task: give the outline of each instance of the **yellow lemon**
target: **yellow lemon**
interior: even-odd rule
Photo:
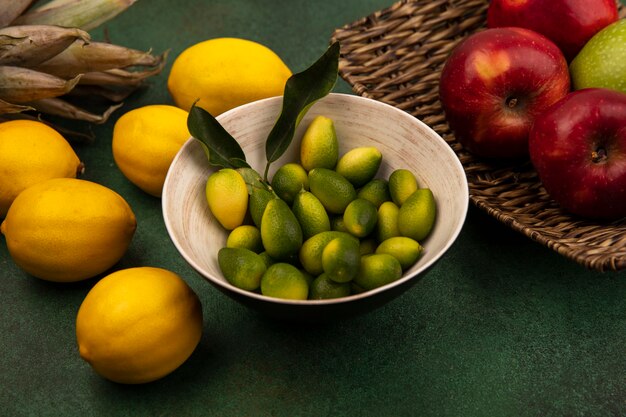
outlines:
[[[45,280],[64,282],[78,281],[92,277],[107,270],[115,264],[127,250],[136,228],[136,219],[127,202],[117,193],[101,185],[88,181],[76,179],[61,178],[48,180],[30,187],[20,193],[13,203],[1,227],[1,231],[5,236],[9,252],[16,264],[32,275]]]
[[[0,123],[0,217],[4,217],[15,198],[22,191],[30,186],[52,178],[73,178],[82,171],[83,167],[77,156],[67,141],[52,128],[40,122],[27,120],[15,120]]]
[[[119,383],[134,384],[150,382],[169,374],[187,360],[199,342],[202,332],[202,311],[200,302],[196,294],[178,275],[164,269],[148,267],[140,267],[117,271],[100,280],[88,293],[79,309],[76,320],[76,335],[80,356],[89,363],[96,372],[106,378]]]
[[[292,74],[290,70],[274,52],[265,46],[249,40],[234,38],[217,38],[195,44],[182,52],[174,61],[168,80],[168,88],[177,106],[189,112],[193,103],[199,99],[198,105],[215,116],[240,105],[268,97],[279,96],[283,94],[286,81]]]
[[[229,168],[225,168],[211,174],[207,180],[206,189],[206,196],[209,207],[212,213],[222,226],[228,230],[232,230],[243,223],[248,207],[248,192],[246,184],[242,176],[235,170]]]
[[[149,105],[129,111],[120,117],[114,126],[112,142],[112,151],[115,162],[126,178],[150,195],[160,197],[167,172],[172,161],[181,147],[190,137],[187,127],[187,113],[177,107],[165,105]]]

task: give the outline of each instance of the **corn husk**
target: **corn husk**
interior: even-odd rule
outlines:
[[[101,124],[107,121],[111,113],[123,105],[123,103],[112,105],[101,114],[95,114],[67,102],[59,98],[47,98],[28,103],[36,110],[50,115],[59,116],[67,119],[80,120],[97,124]]]
[[[12,22],[21,14],[32,4],[34,0],[8,0],[3,2],[2,6],[0,9],[0,27],[4,27],[8,25]]]
[[[67,93],[78,83],[81,77],[80,75],[70,80],[66,80],[58,77],[33,70],[25,68],[9,66],[0,66],[0,99],[4,100],[11,103],[21,104],[45,98],[57,97]]]
[[[113,69],[105,71],[84,73],[81,78],[79,84],[84,85],[116,86],[121,87],[138,87],[143,85],[144,80],[151,76],[158,74],[162,69],[164,62],[155,68],[141,71],[129,71],[122,69]]]
[[[56,25],[68,27],[76,27],[88,31],[97,27],[103,23],[111,19],[131,6],[137,0],[53,0],[22,15],[11,23],[15,25],[35,24]]]
[[[35,110],[33,107],[26,105],[20,105],[7,102],[3,100],[0,100],[0,114],[20,113],[24,111]]]
[[[37,70],[65,78],[73,77],[79,74],[83,74],[91,72],[99,72],[108,70],[133,66],[137,66],[154,67],[160,65],[165,58],[165,54],[157,56],[152,55],[150,51],[145,52],[103,42],[94,42],[87,44],[78,41],[72,44],[60,53],[37,66]]]
[[[114,17],[132,5],[137,0],[53,0],[33,5],[34,0],[5,0],[0,9],[0,121],[20,119],[40,120],[74,139],[94,140],[93,133],[76,132],[56,123],[58,118],[85,121],[91,123],[104,123],[129,95],[146,84],[144,80],[161,72],[166,64],[167,52],[156,56],[150,51],[146,52],[102,42],[92,42],[87,32]],[[53,116],[51,121],[43,119],[45,115]],[[102,105],[108,105],[103,112]]]
[[[0,29],[0,65],[22,66],[31,68],[60,54],[73,44],[83,45],[91,40],[88,33],[80,29],[46,25],[27,25],[25,26],[11,26]]]

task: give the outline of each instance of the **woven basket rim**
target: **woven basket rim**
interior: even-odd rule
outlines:
[[[611,222],[582,219],[561,210],[547,194],[529,161],[498,165],[478,159],[463,149],[450,130],[438,100],[438,81],[441,68],[449,52],[466,36],[484,28],[488,0],[401,0],[385,8],[335,30],[330,39],[341,43],[339,74],[350,85],[356,94],[385,102],[408,112],[430,126],[444,138],[459,157],[468,178],[470,200],[474,206],[525,236],[590,269],[600,271],[618,271],[626,269],[626,218]],[[626,15],[626,9],[618,3],[621,18]]]

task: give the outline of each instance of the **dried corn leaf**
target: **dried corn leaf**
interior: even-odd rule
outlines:
[[[37,70],[56,75],[63,78],[67,78],[90,72],[97,72],[120,68],[135,66],[155,67],[161,64],[166,58],[166,53],[158,56],[154,56],[149,52],[145,52],[103,42],[93,42],[89,44],[85,44],[80,42],[75,42],[62,52],[48,60],[37,66]]]
[[[28,25],[24,26],[12,26],[0,29],[0,65],[7,65],[29,67],[33,67],[59,54],[73,44],[83,45],[91,40],[89,34],[82,30],[75,28],[67,28],[49,25]]]
[[[30,11],[13,21],[13,24],[43,24],[56,25],[68,27],[77,27],[87,31],[95,28],[114,17],[132,5],[137,0],[53,0],[45,4]]]
[[[163,63],[153,69],[141,71],[129,71],[121,69],[115,69],[99,72],[95,72],[85,73],[80,80],[79,84],[86,85],[115,86],[125,87],[123,86],[132,86],[136,87],[141,85],[146,78],[160,73],[165,63]]]
[[[20,105],[7,102],[3,100],[0,100],[0,114],[15,113],[20,113],[24,111],[34,110],[34,108],[26,105]]]
[[[28,103],[38,111],[51,115],[60,116],[69,119],[86,121],[98,124],[105,123],[108,119],[111,113],[123,105],[123,103],[121,103],[111,106],[101,114],[95,114],[71,104],[59,98],[46,98]]]
[[[79,81],[81,77],[80,75],[70,80],[65,80],[61,78],[29,69],[25,68],[9,66],[0,66],[0,99],[13,103],[21,104],[45,98],[56,97],[64,94],[71,90]]]
[[[28,8],[32,4],[34,0],[11,0],[7,1],[4,1],[0,10],[0,27],[4,27],[8,25],[12,22]]]

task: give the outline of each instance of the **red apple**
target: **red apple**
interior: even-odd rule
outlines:
[[[523,157],[528,155],[528,132],[535,117],[568,93],[570,81],[567,63],[557,46],[545,37],[530,30],[519,28],[499,28],[483,30],[470,36],[454,49],[443,68],[439,87],[440,99],[448,122],[457,139],[469,151],[479,156],[493,158]]]
[[[602,29],[618,19],[618,12],[615,0],[491,0],[488,10],[487,19],[488,28],[516,26],[533,30],[551,39],[562,51],[568,61],[572,60],[590,38]]]
[[[531,160],[548,194],[563,208],[577,215],[592,218],[616,219],[626,216],[626,94],[608,89],[589,88],[577,91],[570,94],[537,118],[531,129],[529,143]]]

